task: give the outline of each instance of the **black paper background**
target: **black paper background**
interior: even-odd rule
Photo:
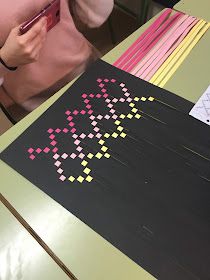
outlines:
[[[181,280],[196,279],[210,279],[210,134],[210,130],[208,126],[190,117],[188,113],[193,105],[189,102],[173,94],[152,85],[99,60],[52,106],[0,155],[1,159],[58,202],[137,263],[159,279],[177,279]],[[91,183],[79,183],[61,182],[52,161],[48,155],[40,154],[38,159],[28,160],[27,148],[49,145],[47,128],[68,127],[65,114],[66,109],[85,108],[81,97],[83,93],[99,92],[97,78],[115,79],[120,82],[124,82],[132,96],[146,97],[153,96],[162,102],[152,101],[140,102],[138,106],[143,112],[144,119],[126,119],[121,122],[138,141],[128,138],[109,138],[106,145],[113,151],[113,155],[122,161],[124,165],[112,159],[96,159],[89,161],[94,179]],[[60,148],[66,151],[72,148],[73,144],[65,134],[59,134]],[[66,160],[65,167],[79,173],[81,169],[78,160]],[[113,84],[108,86],[108,93],[117,97],[122,93],[119,86]],[[86,118],[77,119],[77,124],[86,132],[90,127]],[[94,101],[94,109],[101,113],[104,109],[103,102]],[[114,127],[110,121],[100,121],[107,130]],[[128,113],[131,108],[120,104],[118,110]],[[86,141],[92,148],[96,148],[96,141]],[[175,109],[163,104],[167,103]],[[164,122],[156,121],[155,118]]]

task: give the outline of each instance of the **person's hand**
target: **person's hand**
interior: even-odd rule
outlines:
[[[42,18],[26,33],[21,36],[19,30],[21,25],[12,29],[4,45],[0,50],[0,56],[7,66],[12,67],[16,67],[37,61],[39,57],[40,50],[41,50],[46,37],[47,29],[46,31],[47,23],[46,18]]]

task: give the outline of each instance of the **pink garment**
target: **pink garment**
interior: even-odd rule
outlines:
[[[0,64],[0,77],[4,77],[4,81],[3,85],[9,97],[28,110],[32,110],[45,100],[50,95],[51,95],[71,79],[84,70],[88,62],[93,56],[93,48],[85,38],[76,28],[69,10],[68,4],[73,0],[61,0],[61,21],[47,34],[47,38],[42,50],[38,61],[27,65],[21,66],[14,72],[9,71]],[[51,2],[51,0],[0,0],[1,5],[0,16],[0,46],[3,46],[10,31],[13,27],[17,26],[30,18],[42,9],[46,4]],[[113,0],[76,0],[74,4],[76,15],[81,21],[90,27],[97,27],[105,21],[111,12],[113,7]],[[0,102],[5,103],[5,91],[0,87]]]

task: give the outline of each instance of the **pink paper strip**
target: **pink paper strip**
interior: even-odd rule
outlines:
[[[175,30],[179,30],[178,29],[182,24],[184,22],[190,17],[188,15],[183,14],[178,20],[176,24],[169,30],[163,38],[163,39],[159,41],[153,49],[148,54],[143,60],[144,61],[140,62],[140,65],[138,65],[132,70],[132,74],[136,75],[135,74],[140,68],[144,66],[151,57],[156,54],[156,53],[165,43],[171,35],[172,34],[173,34]]]
[[[147,43],[144,45],[142,49],[136,52],[135,56],[123,67],[121,69],[125,71],[130,72],[141,59],[148,53],[163,36],[176,22],[182,14],[180,13],[176,13],[171,17],[160,27],[158,31],[151,35]]]
[[[195,18],[193,17],[188,17],[188,19],[181,24],[178,29],[176,27],[175,31],[173,28],[173,32],[168,35],[170,36],[166,36],[166,39],[164,39],[164,43],[161,48],[157,49],[155,49],[154,56],[150,58],[147,62],[135,75],[144,79],[146,76],[152,69],[156,64],[164,55],[171,47],[176,41],[183,33],[187,28],[188,26],[192,24],[193,21],[195,21]]]
[[[122,67],[124,62],[128,60],[128,59],[132,57],[132,53],[136,51],[142,45],[148,34],[155,31],[165,20],[171,13],[173,11],[170,9],[168,9],[162,13],[151,25],[148,29],[144,32],[142,34],[127,50],[123,53],[119,59],[117,59],[113,65],[120,68],[121,67]]]
[[[161,59],[156,65],[157,66],[154,66],[150,72],[144,79],[147,81],[149,81],[153,76],[159,68],[173,52],[179,45],[184,39],[189,32],[192,28],[199,20],[197,18],[185,31],[177,41],[169,50]]]

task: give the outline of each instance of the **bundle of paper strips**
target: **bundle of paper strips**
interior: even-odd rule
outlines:
[[[161,87],[163,87],[175,72],[208,29],[210,25],[210,23],[198,18],[180,12],[176,12],[171,9],[166,9],[149,27],[121,56],[113,65],[136,76]]]

